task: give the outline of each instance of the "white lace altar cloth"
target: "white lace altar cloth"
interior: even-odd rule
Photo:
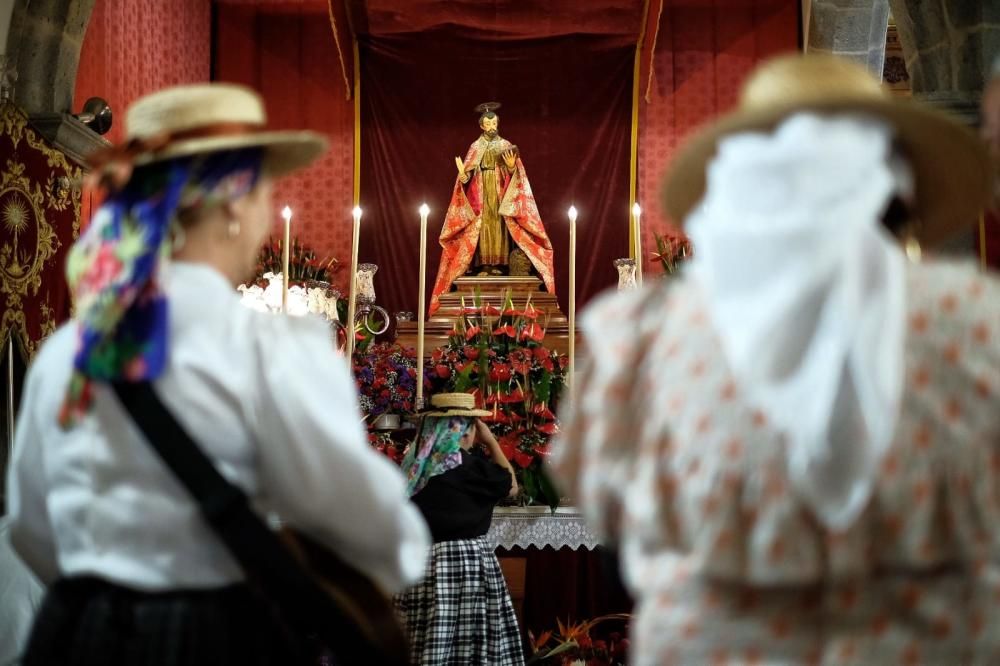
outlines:
[[[486,539],[499,548],[510,549],[516,547],[526,548],[532,546],[539,548],[550,546],[555,549],[566,547],[576,550],[581,547],[591,550],[600,545],[596,536],[590,531],[579,509],[570,506],[557,508],[554,515],[548,507],[529,506],[531,507],[499,507],[494,510],[491,527]]]

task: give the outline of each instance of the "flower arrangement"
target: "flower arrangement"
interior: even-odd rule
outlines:
[[[469,392],[476,396],[477,406],[491,411],[492,415],[481,419],[490,426],[502,449],[517,471],[522,492],[529,503],[543,502],[553,508],[559,504],[559,494],[544,473],[541,464],[549,452],[549,439],[559,430],[554,408],[563,389],[568,358],[544,347],[545,326],[540,320],[540,312],[530,304],[530,296],[522,308],[515,308],[509,292],[500,308],[482,303],[478,295],[471,306],[463,305],[463,310],[445,346],[432,352],[428,372],[432,392]]]
[[[416,354],[412,348],[404,348],[397,344],[387,343],[375,343],[355,351],[353,361],[353,372],[360,396],[361,408],[367,416],[374,417],[383,414],[403,414],[413,412],[416,389]]]
[[[690,241],[684,236],[680,234],[654,234],[658,252],[652,256],[654,261],[659,261],[664,270],[664,275],[671,275],[676,272],[680,263],[691,256],[692,250]]]
[[[340,263],[333,257],[322,259],[318,258],[314,250],[300,242],[297,238],[292,238],[289,259],[289,284],[301,284],[313,281],[320,282],[332,283],[334,276],[341,268]],[[283,270],[283,243],[281,239],[270,238],[260,251],[257,267],[258,285],[266,288],[266,282],[260,282],[266,273],[280,274]]]
[[[631,616],[627,614],[611,614],[573,624],[569,622],[565,624],[557,619],[557,631],[545,631],[536,639],[532,632],[528,632],[532,655],[527,664],[549,663],[564,666],[575,664],[584,664],[588,666],[624,666],[628,661],[629,641],[620,630],[597,634],[594,630],[597,626],[607,622],[624,623],[626,628]]]

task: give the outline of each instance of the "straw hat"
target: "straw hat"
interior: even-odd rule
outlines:
[[[431,405],[438,410],[425,412],[422,416],[463,416],[476,417],[489,416],[493,412],[475,408],[475,397],[468,393],[439,393],[431,396]]]
[[[126,112],[126,139],[124,144],[90,155],[89,161],[96,167],[112,162],[124,160],[138,166],[173,158],[220,151],[256,147],[264,148],[263,167],[268,176],[277,177],[310,164],[327,149],[327,140],[320,135],[310,131],[266,131],[267,120],[261,97],[251,90],[239,85],[212,83],[171,87],[140,98]]]
[[[892,97],[863,67],[851,61],[826,55],[784,55],[767,61],[754,72],[744,86],[738,109],[697,133],[685,143],[672,163],[664,183],[663,194],[666,210],[678,222],[682,222],[704,196],[707,165],[714,156],[718,141],[728,135],[740,132],[773,130],[786,117],[801,111],[835,114],[863,114],[879,118],[894,128],[899,147],[914,171],[916,198],[913,209],[917,225],[912,231],[920,241],[932,245],[945,240],[957,230],[973,223],[990,199],[993,169],[986,148],[974,132],[942,113],[909,100]]]

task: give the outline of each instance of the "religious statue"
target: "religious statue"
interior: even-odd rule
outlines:
[[[429,309],[431,315],[440,307],[440,296],[448,291],[455,280],[471,267],[481,275],[502,275],[514,246],[521,249],[541,278],[549,292],[554,293],[553,248],[542,223],[517,147],[498,135],[498,103],[492,102],[477,106],[482,134],[470,147],[464,159],[454,158],[458,171],[452,197],[439,238],[443,251]]]

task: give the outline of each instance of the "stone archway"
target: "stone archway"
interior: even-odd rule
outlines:
[[[82,42],[95,0],[15,0],[7,44],[7,54],[12,57],[18,72],[18,80],[14,98],[16,103],[31,115],[72,113],[74,87]]]

